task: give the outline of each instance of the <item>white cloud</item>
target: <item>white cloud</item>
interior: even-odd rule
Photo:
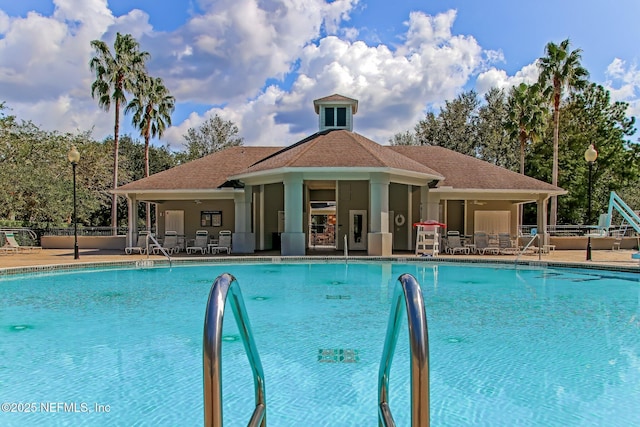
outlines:
[[[631,116],[640,117],[640,71],[635,64],[627,65],[627,62],[616,57],[607,68],[606,73],[607,82],[603,85],[609,90],[614,101],[623,101],[629,103],[629,109],[627,114]]]
[[[487,92],[492,88],[504,89],[506,92],[513,86],[519,85],[521,83],[534,84],[538,79],[539,72],[535,61],[534,63],[527,65],[520,70],[513,76],[508,76],[505,71],[493,67],[486,71],[479,74],[476,80],[476,90],[481,96]]]

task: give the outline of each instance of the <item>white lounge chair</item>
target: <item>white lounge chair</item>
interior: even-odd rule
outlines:
[[[475,253],[480,254],[499,254],[499,248],[495,246],[490,246],[488,236],[486,232],[475,232],[474,235]]]
[[[197,230],[193,246],[189,246],[185,249],[188,254],[194,253],[199,250],[202,255],[208,250],[208,241],[209,237],[208,235],[208,231],[204,230]]]
[[[458,231],[447,231],[447,242],[446,253],[451,254],[461,253],[464,254],[469,254],[469,248],[463,245]]]
[[[162,253],[162,248],[170,255],[174,253],[179,252],[180,247],[179,245],[178,236],[176,231],[166,231],[165,233],[164,240],[161,247],[157,247],[157,246],[152,249],[153,254],[157,254]]]
[[[231,251],[231,231],[225,230],[221,230],[219,234],[218,244],[215,246],[211,246],[212,253],[219,253],[225,250],[228,255]]]
[[[137,253],[142,254],[146,254],[147,248],[147,232],[140,232],[137,239],[136,245],[129,247],[125,247],[125,254],[132,254]]]
[[[498,233],[498,241],[499,253],[507,255],[517,255],[520,249],[512,244],[511,237],[509,233]]]

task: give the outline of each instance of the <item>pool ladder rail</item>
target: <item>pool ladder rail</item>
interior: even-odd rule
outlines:
[[[391,427],[396,425],[393,419],[389,405],[389,376],[393,357],[400,329],[402,315],[406,310],[409,332],[411,391],[411,427],[429,427],[430,423],[429,359],[428,328],[423,295],[419,283],[411,274],[404,274],[399,277],[395,287],[382,357],[379,370],[378,385],[379,407],[379,427]]]
[[[232,275],[225,273],[217,277],[212,286],[208,300],[204,323],[203,346],[204,402],[204,425],[212,427],[222,427],[223,423],[222,410],[222,385],[221,380],[222,346],[222,331],[225,306],[229,293],[231,294],[230,304],[253,372],[256,406],[248,425],[250,427],[266,427],[266,404],[264,374],[262,365],[252,333],[244,302],[239,285]]]
[[[204,397],[204,423],[206,427],[223,427],[222,404],[221,363],[222,328],[225,306],[230,291],[231,295],[230,302],[253,374],[256,406],[248,425],[250,427],[266,427],[266,404],[264,374],[261,362],[253,336],[239,285],[232,275],[225,273],[216,278],[212,286],[208,300],[204,324],[203,345]],[[428,329],[424,301],[420,285],[411,274],[402,274],[396,283],[378,378],[379,411],[378,416],[380,427],[395,427],[388,401],[389,395],[389,374],[400,328],[402,316],[406,310],[408,323],[411,359],[410,365],[411,385],[411,427],[430,427],[429,366]]]

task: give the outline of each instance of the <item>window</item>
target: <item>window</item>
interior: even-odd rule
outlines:
[[[347,107],[336,107],[338,108],[330,107],[325,107],[325,127],[347,127]]]
[[[329,107],[325,109],[325,126],[329,127],[330,126],[334,126],[334,108],[330,107]]]
[[[336,109],[337,116],[336,125],[340,127],[346,127],[346,108],[342,107]]]

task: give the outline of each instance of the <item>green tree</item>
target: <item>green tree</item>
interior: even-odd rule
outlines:
[[[120,113],[120,107],[126,105],[126,92],[132,92],[136,81],[140,80],[140,75],[145,73],[145,63],[149,56],[147,52],[141,51],[138,42],[129,34],[123,35],[117,32],[114,44],[114,54],[106,43],[100,40],[94,40],[90,42],[91,46],[95,51],[95,55],[91,59],[89,64],[90,68],[95,74],[96,79],[91,86],[91,95],[98,98],[98,104],[103,110],[109,111],[113,102],[115,112],[114,129],[113,166],[113,188],[118,188],[118,168]],[[117,206],[117,195],[112,194],[112,213],[111,223],[114,230],[117,226],[118,211]]]
[[[628,203],[636,200],[638,192],[637,184],[640,177],[640,146],[628,140],[635,133],[634,119],[626,117],[627,103],[611,101],[609,92],[599,85],[591,84],[581,92],[572,94],[562,108],[560,126],[559,169],[572,172],[559,176],[559,186],[569,192],[558,200],[558,220],[562,223],[581,223],[586,222],[588,181],[588,165],[584,158],[584,153],[589,145],[593,143],[598,152],[598,158],[593,168],[593,186],[592,190],[593,212],[606,213],[610,191],[615,191],[622,195]],[[546,144],[535,144],[527,164],[528,174],[542,180],[547,180],[551,174],[551,147]],[[553,129],[549,128],[547,132],[548,139]]]
[[[477,145],[476,149],[478,157],[489,162],[505,168],[514,170],[517,166],[517,155],[515,154],[517,150],[514,144],[514,140],[510,138],[508,133],[504,127],[504,123],[508,113],[507,109],[507,105],[504,92],[496,88],[492,88],[486,93],[484,98],[485,102],[479,107],[478,111],[476,131],[476,137]]]
[[[544,94],[551,101],[553,109],[553,152],[552,185],[558,185],[558,168],[560,103],[564,92],[570,92],[585,87],[589,73],[580,64],[582,49],[569,50],[570,43],[567,38],[558,45],[550,42],[546,45],[545,52],[546,56],[539,59],[537,64],[540,71],[539,82]],[[550,219],[549,224],[554,227],[557,222],[557,196],[551,197]]]
[[[476,91],[470,91],[460,94],[454,101],[447,101],[437,117],[432,113],[428,113],[425,119],[420,121],[415,127],[416,137],[421,145],[438,145],[468,155],[476,156],[477,152],[476,126],[477,122],[477,109],[480,103]]]
[[[505,129],[509,134],[510,138],[519,142],[520,150],[520,156],[519,165],[521,174],[525,175],[525,159],[528,143],[533,143],[539,140],[545,128],[545,115],[546,111],[538,84],[528,85],[522,82],[520,85],[511,87],[507,103],[508,107],[507,109],[508,113],[504,125]]]
[[[188,129],[187,134],[183,135],[186,141],[186,147],[187,151],[184,161],[190,161],[229,147],[243,145],[244,138],[238,136],[239,130],[237,126],[231,121],[224,121],[217,113],[213,117],[209,117],[202,125],[197,128],[192,128]]]
[[[142,76],[135,87],[134,92],[135,96],[127,106],[124,113],[133,112],[132,122],[139,130],[145,142],[144,159],[144,169],[145,177],[149,177],[149,146],[151,137],[162,137],[167,127],[171,125],[171,114],[174,110],[175,106],[175,101],[174,97],[170,95],[169,90],[165,87],[161,78],[154,78],[146,76]],[[151,229],[151,216],[150,203],[146,202],[146,215],[147,229]]]
[[[389,140],[390,145],[395,146],[401,146],[401,145],[405,146],[410,145],[419,145],[414,134],[409,131],[402,133],[397,133],[391,138]]]

